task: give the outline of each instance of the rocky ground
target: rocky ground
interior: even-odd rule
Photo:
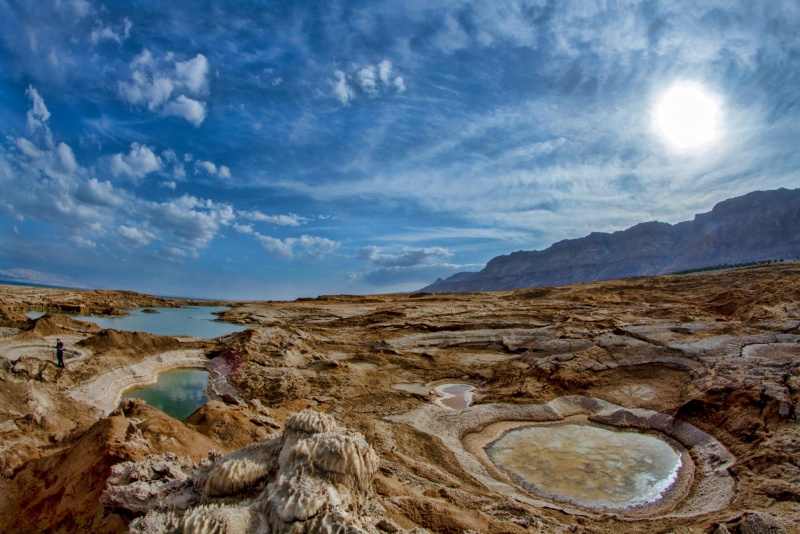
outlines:
[[[274,517],[292,517],[279,528],[313,530],[311,514],[303,520],[295,505],[268,509],[281,493],[295,442],[286,445],[287,420],[306,409],[330,415],[339,434],[308,439],[306,457],[315,466],[318,443],[362,443],[377,455],[377,469],[350,478],[348,458],[340,475],[357,486],[343,501],[360,520],[346,524],[368,531],[495,532],[800,532],[800,280],[800,263],[788,263],[723,272],[632,279],[494,293],[333,296],[290,302],[233,303],[223,318],[251,328],[215,341],[116,333],[53,314],[31,322],[21,314],[28,309],[116,311],[129,307],[166,305],[161,299],[125,292],[100,292],[0,286],[0,531],[73,532],[114,532],[143,527],[145,514],[159,499],[151,494],[134,505],[124,485],[155,481],[175,489],[167,523],[178,529],[177,512],[186,513],[184,526],[215,520],[234,522],[259,505],[275,531]],[[679,500],[634,513],[599,512],[537,499],[509,481],[496,481],[491,469],[479,461],[482,432],[501,422],[558,420],[576,417],[604,425],[657,429],[685,445],[696,467]],[[124,377],[164,371],[164,366],[199,366],[205,357],[218,375],[218,397],[181,423],[140,402],[128,402],[106,416],[118,397],[114,384],[131,387]],[[257,474],[222,498],[209,489],[207,478],[237,464],[231,459],[258,463]],[[437,405],[433,388],[446,382],[474,385],[475,405],[460,412]],[[52,352],[57,336],[67,342],[67,370],[57,370]],[[260,455],[233,451],[260,442]],[[351,488],[334,476],[335,488]]]

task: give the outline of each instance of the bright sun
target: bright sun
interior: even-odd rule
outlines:
[[[702,146],[716,138],[719,109],[718,103],[702,86],[692,83],[677,83],[670,87],[661,97],[656,105],[654,112],[654,124],[656,129],[670,144],[679,149],[688,149]]]

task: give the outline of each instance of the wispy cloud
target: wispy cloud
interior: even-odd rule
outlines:
[[[55,274],[42,272],[29,269],[18,269],[0,269],[0,277],[7,280],[19,282],[70,287],[82,287],[77,281]]]
[[[376,246],[363,247],[359,254],[360,258],[366,260],[374,266],[404,268],[416,267],[422,265],[441,265],[444,260],[452,256],[452,252],[442,247],[433,247],[418,249],[405,248],[399,253],[391,254]]]
[[[90,40],[93,44],[97,44],[102,41],[113,41],[120,45],[129,38],[133,24],[129,18],[125,17],[119,25],[115,26],[108,25],[99,27],[93,30],[90,34]]]
[[[298,238],[290,238],[280,239],[256,233],[255,237],[268,252],[276,257],[286,260],[290,260],[298,256],[316,259],[321,259],[333,253],[340,247],[340,243],[326,238],[317,236],[303,235]]]
[[[292,213],[277,215],[268,215],[264,214],[259,211],[243,211],[238,213],[238,215],[246,219],[257,222],[265,222],[282,226],[299,226],[308,222],[308,219]]]
[[[478,270],[481,266],[475,265],[455,264],[450,261],[454,254],[451,250],[443,247],[430,247],[420,248],[402,247],[397,251],[376,246],[362,247],[357,256],[366,263],[364,267],[359,273],[351,273],[351,281],[356,282],[361,281],[373,286],[392,286],[398,291],[405,291],[417,289],[425,285],[424,280],[433,280],[440,276],[463,270]]]

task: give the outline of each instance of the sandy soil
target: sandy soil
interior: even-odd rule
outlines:
[[[106,506],[98,498],[113,463],[168,452],[200,459],[210,451],[231,451],[277,430],[291,414],[308,407],[334,415],[342,424],[362,432],[381,458],[373,489],[384,510],[382,528],[439,532],[725,532],[748,532],[753,523],[800,533],[800,264],[790,263],[723,272],[633,279],[495,293],[332,296],[288,302],[235,302],[223,318],[248,326],[250,330],[211,341],[114,334],[53,316],[29,322],[19,312],[35,307],[69,311],[76,306],[94,310],[165,304],[146,295],[0,286],[0,467],[1,531],[28,523],[36,530],[115,532],[125,528],[131,515]],[[502,421],[532,421],[572,395],[621,408],[582,414],[604,424],[660,429],[671,436],[681,427],[680,439],[695,461],[695,475],[681,499],[633,514],[609,514],[546,502],[504,482],[482,463],[472,437]],[[112,412],[119,390],[167,368],[210,362],[219,371],[222,402],[211,403],[182,423],[139,403]],[[474,385],[474,405],[459,412],[436,404],[434,386],[446,382]],[[57,370],[51,351],[57,337],[67,340],[67,370]],[[711,489],[716,476],[729,481],[730,494]]]

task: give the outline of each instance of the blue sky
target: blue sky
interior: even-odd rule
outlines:
[[[193,2],[58,0],[0,1],[0,278],[95,288],[120,288],[167,295],[246,299],[283,299],[340,293],[379,293],[412,290],[459,271],[481,269],[490,258],[517,250],[542,249],[559,240],[655,220],[674,223],[710,209],[718,201],[754,190],[800,187],[800,5],[796,0],[694,1],[611,1]],[[702,88],[718,105],[716,136],[701,147],[679,149],[667,142],[653,121],[655,107],[670,86],[689,83]]]

